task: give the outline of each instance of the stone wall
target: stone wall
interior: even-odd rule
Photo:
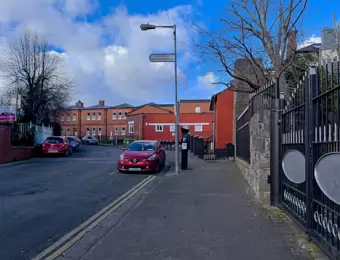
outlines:
[[[244,177],[256,195],[257,198],[263,200],[269,200],[269,196],[270,186],[267,181],[267,178],[270,173],[270,111],[266,110],[259,113],[254,114],[249,123],[250,135],[250,164],[247,162],[239,158],[235,160],[241,171]]]

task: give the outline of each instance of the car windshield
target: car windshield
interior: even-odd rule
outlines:
[[[89,136],[88,135],[88,139],[93,139],[93,137]]]
[[[45,143],[50,144],[61,144],[63,143],[63,139],[61,138],[47,138],[45,142]]]
[[[76,141],[75,138],[71,137],[67,137],[67,138],[69,142]]]
[[[155,151],[156,149],[156,144],[151,142],[134,142],[136,143],[132,143],[128,148],[129,151]]]

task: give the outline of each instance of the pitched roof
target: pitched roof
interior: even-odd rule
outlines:
[[[167,109],[161,107],[163,106],[152,102],[150,103],[149,103],[136,107],[134,107],[136,108],[128,113],[129,114],[137,110],[147,106],[151,106],[155,108],[157,108],[161,110],[163,110],[170,113],[174,113],[173,112]],[[168,106],[168,104],[165,105]]]
[[[111,108],[135,108],[135,106],[125,103],[122,104],[114,106],[109,107]]]
[[[321,43],[315,43],[311,44],[302,48],[298,49],[297,52],[300,53],[305,53],[318,52],[321,47]]]
[[[108,108],[110,107],[105,105],[103,106],[98,104],[93,106],[87,107],[84,109],[103,109]]]

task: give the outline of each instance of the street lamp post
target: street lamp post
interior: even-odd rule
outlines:
[[[179,131],[180,117],[179,112],[180,112],[179,108],[178,95],[178,88],[177,67],[177,46],[176,29],[176,25],[161,26],[148,24],[143,24],[139,26],[142,31],[152,30],[158,28],[160,28],[173,29],[174,41],[174,60],[175,80],[175,115],[176,119],[175,128],[175,172],[179,174]]]

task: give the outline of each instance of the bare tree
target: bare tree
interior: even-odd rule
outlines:
[[[53,112],[56,109],[64,105],[69,101],[73,87],[72,81],[66,75],[60,55],[52,51],[45,39],[36,34],[25,31],[18,40],[11,43],[2,55],[3,60],[0,69],[3,73],[5,82],[7,87],[6,92],[8,95],[21,94],[22,100],[22,106],[25,120],[38,124],[50,119]]]
[[[217,71],[224,73],[238,81],[246,83],[247,88],[235,89],[241,92],[252,92],[274,78],[279,78],[283,72],[293,62],[295,55],[295,48],[289,49],[289,42],[292,37],[296,36],[296,30],[307,6],[308,0],[232,0],[230,8],[225,9],[226,14],[224,18],[220,19],[221,23],[221,28],[210,32],[198,25],[194,25],[194,29],[200,33],[203,37],[200,42],[196,43],[196,49],[200,51],[201,58],[214,61],[221,66]],[[249,66],[245,69],[234,65],[239,61],[245,61]],[[227,82],[222,81],[215,83],[230,86]]]

